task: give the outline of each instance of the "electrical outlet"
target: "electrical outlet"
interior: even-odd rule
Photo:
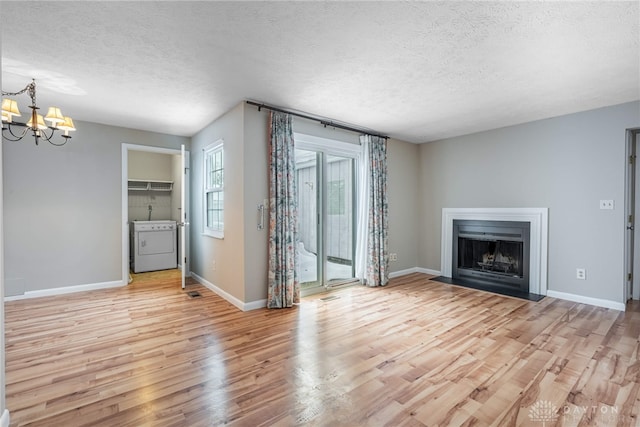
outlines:
[[[214,259],[212,262],[212,271],[216,271],[216,262]]]
[[[600,209],[603,210],[613,210],[614,208],[614,200],[600,200]]]
[[[583,268],[577,268],[576,271],[576,279],[581,280],[586,280],[586,270]]]
[[[398,260],[397,255],[397,253],[390,253],[389,258],[390,261],[394,262]]]

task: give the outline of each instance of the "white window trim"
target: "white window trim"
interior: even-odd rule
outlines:
[[[294,133],[294,139],[296,147],[297,148],[313,151],[321,151],[321,152],[353,158],[359,161],[362,153],[362,146],[358,144],[346,142],[299,133]]]
[[[207,179],[207,158],[210,153],[220,150],[222,151],[223,159],[223,183],[222,188],[218,190],[224,194],[224,173],[226,165],[224,158],[224,140],[220,139],[203,148],[203,191],[202,195],[203,205],[203,235],[219,239],[224,239],[224,220],[222,230],[211,228],[207,226],[207,195],[210,189],[206,187]],[[225,212],[224,203],[223,205],[223,213]]]

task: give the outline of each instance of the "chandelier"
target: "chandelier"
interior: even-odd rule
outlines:
[[[72,119],[62,114],[60,108],[56,107],[49,107],[47,115],[43,118],[43,116],[37,113],[38,107],[36,103],[36,85],[34,78],[25,88],[17,92],[6,92],[2,91],[2,137],[10,141],[18,141],[23,139],[26,135],[30,133],[34,136],[36,146],[42,138],[53,145],[62,146],[70,139],[69,132],[76,130]],[[12,117],[21,117],[17,102],[3,96],[16,96],[27,92],[32,101],[29,107],[31,109],[30,118],[27,123],[15,122]],[[62,140],[56,142],[53,138],[56,131],[61,131]]]

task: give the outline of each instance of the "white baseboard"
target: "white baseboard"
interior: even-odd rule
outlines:
[[[437,276],[441,275],[440,271],[422,268],[417,267],[413,267],[413,268],[406,269],[394,272],[389,273],[389,278],[393,278],[402,276],[415,273],[421,273],[433,275],[437,275]]]
[[[249,302],[246,303],[242,301],[225,291],[193,272],[191,272],[191,276],[199,283],[212,291],[235,306],[242,311],[246,311],[258,309],[266,307],[266,300],[261,300]]]
[[[24,292],[22,295],[8,296],[4,297],[4,301],[11,301],[57,295],[93,290],[104,289],[126,286],[127,282],[117,281],[113,281],[109,282],[105,282],[90,284],[63,287],[39,290],[29,291]]]
[[[259,300],[246,303],[244,303],[243,311],[247,311],[259,309],[268,307],[267,306],[267,301],[268,300],[264,299],[263,300]]]
[[[0,418],[0,427],[9,427],[10,423],[10,415],[8,410],[6,408],[3,412],[1,417]]]
[[[389,273],[389,277],[390,279],[406,275],[411,274],[417,272],[417,268],[413,267],[415,268],[411,268],[393,272]]]
[[[625,304],[618,302],[607,300],[589,297],[567,293],[550,290],[547,290],[547,296],[551,297],[570,301],[575,302],[587,304],[600,307],[612,309],[620,311],[625,311]]]
[[[442,275],[441,271],[431,269],[423,268],[416,268],[416,270],[417,272],[431,275],[440,276]]]
[[[120,287],[128,284],[121,281],[112,281],[99,283],[55,288],[42,290],[28,291],[21,295],[9,296],[4,297],[4,301],[11,301],[48,296],[52,296],[85,291]],[[225,291],[203,278],[192,272],[189,274],[198,282],[214,292],[241,310],[246,311],[258,309],[266,307],[266,299],[248,302],[244,302]],[[550,290],[547,290],[547,296],[570,301],[592,305],[621,311],[625,311],[625,304],[618,302]],[[438,276],[441,275],[441,271],[417,267],[391,272],[388,277],[393,278],[415,273],[421,273]],[[2,423],[5,413],[0,418],[0,427],[5,427]],[[8,412],[6,412],[8,418]]]

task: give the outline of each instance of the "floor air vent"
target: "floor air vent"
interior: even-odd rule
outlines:
[[[322,301],[328,301],[336,299],[338,299],[341,297],[337,296],[329,296],[321,298]]]
[[[187,294],[190,298],[194,298],[201,297],[201,294],[197,291],[191,291],[187,292]]]

